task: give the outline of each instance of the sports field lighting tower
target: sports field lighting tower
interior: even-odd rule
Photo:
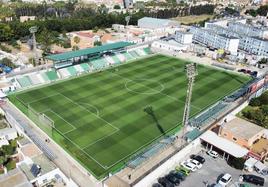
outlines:
[[[129,41],[129,31],[127,27],[128,27],[131,16],[126,16],[125,19],[126,23],[127,35],[127,41]]]
[[[190,108],[192,93],[193,86],[195,78],[198,74],[197,70],[197,66],[196,63],[190,63],[192,64],[187,64],[185,68],[186,69],[186,73],[188,80],[188,84],[186,100],[185,105],[183,117],[183,139],[185,138],[185,134],[187,129],[188,121],[189,123]]]
[[[34,55],[35,63],[38,63],[38,56],[36,48],[36,40],[35,33],[36,33],[38,29],[37,26],[33,26],[29,28],[30,33],[32,34],[32,38],[33,50]]]

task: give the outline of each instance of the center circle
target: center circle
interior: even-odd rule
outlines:
[[[133,79],[135,80],[130,80],[126,81],[125,86],[126,89],[131,92],[139,94],[149,94],[147,95],[157,94],[164,90],[165,86],[157,81],[150,79]],[[148,84],[149,82],[149,86]]]

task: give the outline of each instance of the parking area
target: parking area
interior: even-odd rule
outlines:
[[[230,187],[241,187],[237,184],[241,184],[240,180],[239,182],[239,176],[242,174],[251,174],[259,176],[265,178],[265,182],[264,186],[268,186],[268,176],[266,176],[260,175],[255,172],[250,173],[235,169],[229,166],[225,160],[221,158],[220,157],[215,159],[209,156],[204,152],[199,154],[200,156],[204,157],[206,161],[205,162],[202,167],[196,171],[190,173],[186,178],[186,179],[179,184],[180,187],[200,187],[204,186],[212,187],[216,185],[219,180],[225,173],[229,173],[232,177],[232,181],[227,185]],[[252,184],[247,185],[251,187],[256,187],[256,185]],[[186,161],[189,158],[185,158]],[[242,182],[242,184],[246,184],[244,183]]]

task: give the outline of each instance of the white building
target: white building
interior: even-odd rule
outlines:
[[[175,31],[175,41],[176,41],[182,44],[191,44],[192,42],[193,34],[188,32],[179,31]]]
[[[222,34],[226,35],[230,37],[234,37],[239,38],[239,44],[238,48],[251,54],[257,55],[260,56],[268,56],[268,41],[267,39],[263,39],[258,37],[254,37],[243,34],[240,34],[234,31],[229,29],[229,28],[230,27],[226,28],[216,25],[210,25],[207,27],[211,30],[212,30],[218,34]]]
[[[183,45],[173,40],[167,41],[161,40],[157,40],[159,41],[154,41],[151,46],[153,47],[151,48],[155,48],[160,49],[165,51],[178,52],[182,52],[187,50],[187,46],[185,45]]]
[[[252,54],[254,54],[260,56],[264,56],[268,57],[268,40],[263,39],[255,37],[244,37],[240,39],[239,48],[240,48]]]
[[[255,37],[265,38],[268,37],[268,28],[262,27],[258,27],[247,24],[245,24],[237,22],[230,22],[228,25],[228,29],[235,32],[239,34]]]
[[[223,34],[219,34],[211,30],[197,27],[191,27],[190,30],[191,33],[193,33],[193,40],[198,43],[205,45],[210,48],[221,49],[223,49],[231,53],[232,54],[237,54],[238,47],[239,43],[239,39],[235,37],[228,36]]]
[[[15,129],[11,128],[3,128],[5,129],[0,129],[0,147],[4,145],[8,145],[9,144],[9,140],[12,140],[18,137],[17,131]]]
[[[206,29],[209,25],[214,24],[212,25],[217,25],[223,27],[227,27],[228,23],[231,22],[237,22],[241,23],[246,24],[246,19],[242,18],[225,18],[221,19],[217,19],[205,22],[205,27]]]
[[[112,29],[114,29],[116,31],[124,31],[125,30],[125,26],[121,24],[114,24],[112,25]]]
[[[170,27],[178,27],[180,26],[179,22],[166,19],[162,19],[147,17],[145,17],[138,20],[138,27],[143,28],[151,29],[155,29],[165,31],[165,29],[169,28]]]

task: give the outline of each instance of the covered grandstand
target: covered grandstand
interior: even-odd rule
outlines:
[[[70,65],[64,66],[59,65],[56,63],[57,68],[53,68],[49,69],[22,75],[19,75],[9,81],[16,82],[16,88],[28,88],[32,86],[44,84],[53,82],[58,80],[77,76],[83,74],[101,70],[110,66],[120,65],[121,64],[129,61],[138,59],[151,54],[150,48],[133,48],[126,51],[125,49],[121,49],[121,51],[117,51],[112,53],[106,54],[98,58],[85,59],[83,63],[78,63],[74,65],[71,63]],[[57,58],[52,57],[55,59]],[[55,55],[50,55],[53,56]],[[51,57],[46,57],[49,58]]]
[[[125,51],[127,46],[133,45],[132,43],[126,42],[118,42],[114,43],[106,44],[105,45],[89,48],[73,51],[71,51],[59,54],[50,55],[45,58],[48,60],[53,61],[55,69],[56,68],[61,68],[84,62],[89,62],[89,60],[97,59],[106,54],[111,54],[120,52]]]

